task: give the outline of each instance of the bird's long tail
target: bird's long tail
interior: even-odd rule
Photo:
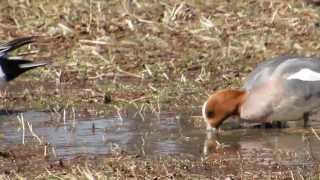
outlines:
[[[35,37],[25,37],[21,38],[15,39],[9,42],[0,44],[0,54],[3,53],[5,54],[18,48],[24,45],[34,42],[35,38],[34,40]]]
[[[21,74],[27,71],[38,67],[47,65],[49,63],[44,61],[39,62],[35,62],[23,59],[17,59],[15,60],[0,61],[1,66],[2,70],[5,75],[7,81],[10,81],[14,79]]]
[[[40,62],[36,62],[26,61],[26,62],[19,64],[19,68],[24,69],[32,69],[37,67],[44,66],[48,64],[48,62],[43,62],[45,61]]]

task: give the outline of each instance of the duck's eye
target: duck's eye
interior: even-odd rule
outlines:
[[[210,111],[206,112],[207,119],[208,118],[213,118],[214,116],[214,112],[213,111]]]

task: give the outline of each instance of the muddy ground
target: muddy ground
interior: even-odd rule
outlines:
[[[9,123],[11,128],[21,135],[21,125],[18,120],[19,114],[32,111],[51,113],[51,120],[45,119],[43,126],[59,126],[65,120],[69,122],[84,121],[101,118],[117,117],[121,120],[132,119],[131,114],[146,116],[159,116],[164,113],[171,113],[192,124],[191,129],[196,129],[199,134],[204,127],[201,116],[201,106],[208,95],[217,89],[239,87],[248,73],[260,62],[273,57],[284,55],[319,56],[320,19],[319,6],[311,1],[297,0],[248,1],[242,0],[236,2],[230,1],[211,0],[202,2],[194,0],[140,1],[58,0],[50,1],[30,0],[8,1],[0,1],[0,39],[4,41],[25,36],[39,36],[37,42],[14,53],[36,60],[46,60],[50,62],[49,66],[28,72],[11,83],[1,97],[1,114],[6,117],[0,120],[3,124]],[[199,135],[199,143],[195,140],[195,149],[200,149],[198,154],[191,156],[187,154],[150,155],[124,149],[118,149],[110,153],[94,154],[77,154],[69,158],[60,157],[55,155],[50,144],[40,143],[33,134],[23,146],[21,139],[7,143],[2,143],[0,154],[0,173],[3,178],[11,178],[66,179],[76,178],[99,179],[115,178],[162,179],[172,178],[181,179],[207,178],[258,179],[264,178],[279,179],[300,179],[319,176],[319,156],[313,154],[311,149],[283,149],[283,147],[259,145],[260,137],[271,137],[277,139],[288,136],[283,130],[270,130],[254,133],[249,128],[244,134],[234,130],[225,130],[243,138],[239,140],[222,134],[218,139],[214,138],[207,142],[205,134]],[[294,141],[299,148],[309,142],[317,148],[317,126],[312,129],[293,129],[289,132],[297,139],[315,139],[312,141]],[[214,147],[210,154],[204,155],[202,148],[206,143]],[[0,132],[2,141],[6,142],[7,134]],[[267,153],[267,157],[260,156]],[[296,158],[303,156],[303,160]],[[183,120],[180,124],[186,124]]]

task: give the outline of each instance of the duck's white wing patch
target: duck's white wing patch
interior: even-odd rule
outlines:
[[[320,81],[320,72],[318,72],[305,68],[297,72],[292,74],[286,78],[288,79],[286,80],[291,80],[295,79],[305,81]]]

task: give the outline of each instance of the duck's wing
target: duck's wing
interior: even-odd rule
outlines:
[[[293,105],[298,108],[304,107],[306,110],[314,108],[320,105],[320,59],[316,58],[312,58],[308,60],[296,60],[288,63],[284,66],[280,67],[275,71],[274,76],[276,77],[278,76],[282,78],[284,88],[287,95],[296,100]]]
[[[280,120],[294,120],[302,117],[303,113],[313,111],[316,107],[320,106],[320,59],[316,58],[297,58],[284,59],[278,64],[274,61],[269,64],[265,64],[264,66],[260,66],[261,69],[255,70],[248,80],[244,87],[247,88],[248,92],[247,98],[242,108],[241,112],[244,119],[259,119]]]
[[[267,81],[269,81],[274,74],[276,69],[281,66],[285,64],[295,64],[291,62],[293,61],[291,60],[298,59],[302,60],[304,61],[311,58],[300,57],[288,56],[280,56],[282,57],[272,58],[274,59],[267,60],[259,64],[247,77],[244,83],[243,88],[243,89],[247,90],[251,90],[251,89],[264,83]]]

